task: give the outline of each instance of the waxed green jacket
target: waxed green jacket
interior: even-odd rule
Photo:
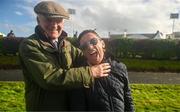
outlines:
[[[19,57],[23,72],[25,84],[25,92],[26,110],[35,111],[39,110],[44,111],[50,111],[67,110],[69,109],[68,105],[68,94],[69,96],[68,90],[80,87],[92,85],[90,84],[93,83],[93,79],[90,75],[90,68],[87,66],[82,67],[78,67],[78,63],[82,61],[82,54],[80,50],[76,48],[69,42],[64,39],[65,38],[62,34],[59,38],[60,44],[59,42],[58,49],[54,47],[46,36],[41,33],[41,28],[37,26],[35,30],[35,34],[32,35],[26,39],[21,42],[19,49]]]

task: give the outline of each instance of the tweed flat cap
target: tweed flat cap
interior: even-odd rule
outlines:
[[[69,19],[69,13],[66,11],[65,10],[61,5],[52,1],[43,1],[39,3],[34,7],[34,11],[36,14],[40,14],[48,18],[60,18]]]

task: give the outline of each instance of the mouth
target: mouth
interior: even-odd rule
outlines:
[[[50,32],[54,33],[58,31],[56,30],[51,30]]]
[[[58,33],[58,31],[49,31],[49,34],[53,35],[57,35]]]

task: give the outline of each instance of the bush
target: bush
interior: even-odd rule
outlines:
[[[161,60],[174,59],[172,60],[180,59],[180,40],[172,40],[168,39],[162,40],[141,39],[137,39],[119,38],[114,39],[110,38],[103,38],[106,44],[107,51],[111,53],[114,57],[119,58],[133,58],[152,59],[163,59]],[[5,37],[7,38],[0,39],[0,50],[1,54],[3,53],[4,55],[11,54],[16,55],[18,51],[18,49],[20,42],[25,38],[19,38],[21,37],[15,38],[9,38]],[[77,38],[67,38],[74,46],[78,47],[78,45]]]
[[[180,46],[180,41],[178,40],[167,40],[169,39],[163,40],[159,40],[141,39],[131,39],[123,38],[121,39],[115,39],[108,41],[111,43],[109,44],[108,45],[108,50],[112,52],[116,58],[134,58],[151,59],[171,59],[179,59],[180,57],[180,50],[179,52]]]
[[[24,39],[22,38],[18,38],[12,37],[14,38],[10,37],[12,38],[5,37],[7,38],[3,38],[2,43],[2,52],[4,55],[11,54],[16,55],[16,54],[18,51],[19,46],[20,42]]]

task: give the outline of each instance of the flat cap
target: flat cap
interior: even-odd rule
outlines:
[[[58,18],[69,19],[69,13],[59,4],[52,1],[43,1],[39,3],[34,7],[34,11],[36,14],[40,14],[48,18]]]

